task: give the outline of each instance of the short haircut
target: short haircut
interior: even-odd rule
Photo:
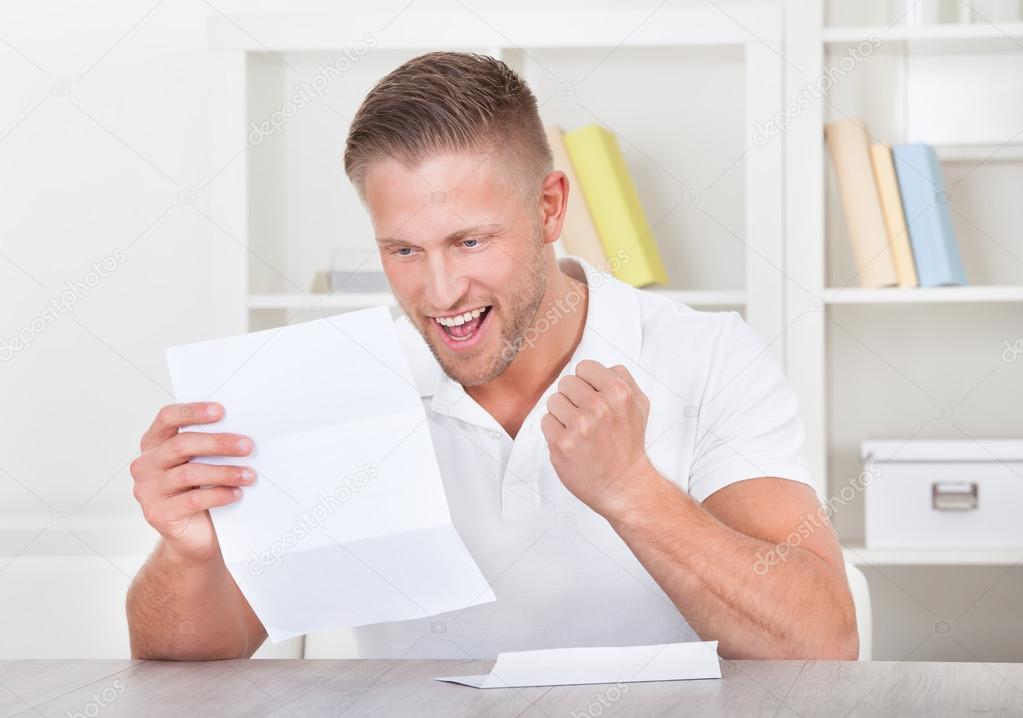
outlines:
[[[366,97],[353,119],[344,152],[344,169],[361,198],[365,202],[365,176],[372,163],[390,157],[409,167],[415,167],[432,154],[468,151],[494,155],[504,180],[530,206],[538,199],[543,180],[553,169],[553,159],[534,95],[524,80],[502,61],[481,54],[456,52],[431,52],[412,59],[391,72],[377,83]]]

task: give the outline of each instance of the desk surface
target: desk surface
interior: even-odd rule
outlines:
[[[714,680],[483,690],[433,681],[429,677],[487,672],[491,662],[408,660],[247,660],[189,663],[113,660],[0,661],[0,716],[205,716],[367,716],[390,715],[464,716],[574,716],[685,715],[720,716],[961,715],[974,712],[989,715],[1023,715],[1023,664],[760,661],[722,661],[722,680]]]

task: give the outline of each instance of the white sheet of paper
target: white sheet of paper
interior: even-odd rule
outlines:
[[[717,653],[717,641],[618,647],[584,647],[538,650],[500,653],[490,673],[481,675],[438,677],[433,679],[484,689],[489,688],[621,683],[634,682],[721,678],[720,664]]]
[[[425,414],[388,310],[381,307],[244,335],[170,348],[165,352],[177,401],[219,401],[226,409],[222,421],[189,429],[250,435],[256,447],[248,457],[207,457],[195,460],[213,464],[247,464],[257,471],[257,479],[238,502],[210,511],[228,569],[274,642],[317,630],[417,618],[497,600],[453,526]]]

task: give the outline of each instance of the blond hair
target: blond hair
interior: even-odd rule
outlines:
[[[505,181],[528,202],[537,200],[543,180],[553,170],[553,159],[533,93],[522,78],[501,61],[485,55],[456,52],[431,52],[412,59],[391,72],[377,83],[364,100],[352,121],[344,154],[344,170],[361,198],[365,200],[364,177],[373,163],[387,157],[414,168],[432,154],[444,152],[478,152],[499,157],[497,164]]]

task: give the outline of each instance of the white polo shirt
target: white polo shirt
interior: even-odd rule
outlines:
[[[426,409],[453,523],[497,596],[497,601],[424,619],[376,624],[353,629],[360,656],[372,658],[492,658],[502,651],[578,646],[649,644],[698,639],[681,614],[607,522],[566,490],[554,471],[540,426],[548,396],[556,390],[556,379],[528,415],[514,440],[458,383],[447,377],[410,321],[398,319],[399,332]],[[628,286],[576,258],[563,258],[562,268],[589,283],[588,315],[581,340],[563,374],[572,373],[581,359],[626,366],[651,401],[646,437],[647,453],[657,470],[700,502],[729,483],[765,475],[812,482],[802,452],[804,439],[796,398],[767,348],[737,313],[700,312]]]

